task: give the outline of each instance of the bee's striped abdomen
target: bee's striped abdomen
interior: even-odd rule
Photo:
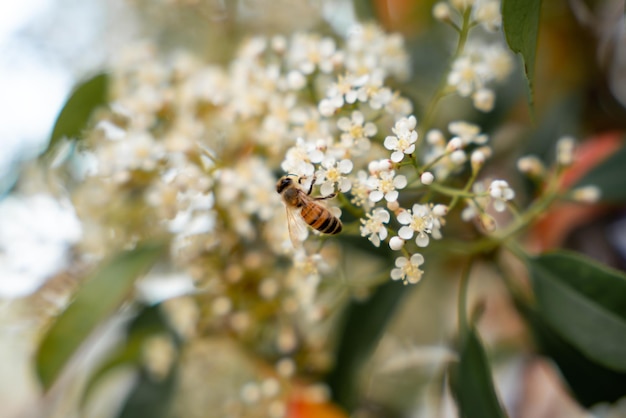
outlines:
[[[338,234],[342,229],[342,225],[340,221],[325,208],[316,204],[309,204],[302,207],[301,212],[302,217],[305,221],[308,224],[313,228],[325,234]]]

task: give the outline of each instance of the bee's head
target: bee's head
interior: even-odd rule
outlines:
[[[281,194],[285,188],[289,186],[293,183],[293,179],[288,176],[282,176],[278,181],[276,187],[277,193]]]

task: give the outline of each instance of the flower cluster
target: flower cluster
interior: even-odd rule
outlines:
[[[112,100],[67,165],[84,167],[72,174],[80,180],[70,194],[84,228],[78,250],[94,262],[108,255],[111,248],[128,248],[145,239],[169,237],[173,276],[185,283],[184,297],[177,293],[167,306],[186,306],[173,322],[183,336],[222,332],[236,337],[242,344],[259,348],[276,362],[271,377],[242,385],[240,401],[250,406],[265,403],[280,417],[285,409],[280,389],[306,358],[308,370],[326,370],[329,346],[316,338],[339,292],[340,280],[327,285],[323,278],[336,274],[345,249],[331,241],[293,245],[288,215],[275,184],[281,173],[296,177],[302,193],[312,192],[315,204],[334,196],[344,214],[344,233],[360,235],[376,247],[389,246],[395,257],[386,277],[407,284],[417,284],[424,275],[428,247],[443,236],[449,211],[465,202],[462,219],[487,221],[492,211],[505,212],[516,195],[505,180],[493,180],[488,187],[477,176],[492,152],[486,134],[476,125],[459,119],[440,127],[413,114],[413,104],[389,83],[407,79],[410,67],[401,36],[386,33],[373,23],[354,27],[344,39],[311,33],[252,37],[244,41],[227,67],[203,63],[196,56],[179,51],[163,57],[152,44],[131,45],[112,65]],[[510,58],[498,44],[483,47],[471,39],[455,59],[446,77],[446,92],[473,98],[475,107],[486,112],[493,107],[493,83],[504,80],[511,68]],[[478,23],[490,30],[500,24],[491,1],[475,2],[470,27]],[[454,180],[469,177],[468,183],[460,188]],[[450,2],[448,12],[461,7],[458,2]],[[567,143],[560,158],[566,164]]]

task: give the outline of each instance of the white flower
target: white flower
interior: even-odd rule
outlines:
[[[495,32],[501,26],[502,18],[500,11],[500,1],[496,0],[477,0],[473,10],[474,18],[479,23],[486,29],[491,32]]]
[[[313,176],[314,171],[314,167],[313,163],[318,163],[322,161],[324,154],[314,143],[306,141],[302,138],[298,138],[295,146],[287,150],[285,160],[280,164],[284,172],[298,176],[305,177]]]
[[[415,240],[416,244],[421,247],[427,246],[429,242],[429,238],[427,234],[431,233],[434,224],[434,220],[430,208],[426,205],[414,204],[412,210],[405,210],[398,214],[397,218],[398,222],[404,225],[398,232],[399,237],[405,240],[411,239],[416,232],[417,234]]]
[[[405,154],[412,154],[415,150],[415,145],[418,135],[416,131],[414,130],[416,125],[416,119],[413,115],[408,118],[400,118],[392,129],[396,136],[387,136],[384,142],[385,148],[394,151],[391,156],[391,160],[394,162],[399,162],[403,159]]]
[[[513,189],[509,187],[508,183],[503,180],[494,180],[491,184],[489,188],[489,193],[493,200],[493,206],[495,210],[499,212],[503,212],[506,208],[506,202],[511,200],[515,197],[515,193]]]
[[[414,284],[420,281],[423,274],[423,271],[418,267],[424,263],[424,258],[420,253],[413,254],[409,259],[402,256],[398,257],[395,262],[396,268],[391,270],[391,278],[394,280],[402,280],[404,284]]]
[[[336,64],[341,63],[342,59],[341,53],[337,51],[335,41],[329,37],[320,38],[319,35],[298,33],[293,36],[291,42],[287,57],[289,65],[306,75],[311,74],[318,68],[321,72],[326,73],[332,72]]]
[[[388,223],[390,219],[390,215],[388,211],[383,208],[377,208],[373,210],[373,212],[367,214],[367,219],[360,219],[361,224],[360,231],[362,236],[367,238],[377,247],[379,247],[381,241],[386,239],[388,232],[384,224]]]
[[[320,192],[323,196],[327,196],[335,192],[336,184],[341,192],[346,192],[350,190],[352,181],[343,175],[350,173],[353,167],[353,161],[346,159],[337,162],[332,158],[328,158],[322,161],[321,165],[323,168],[319,169],[316,174],[318,184],[321,184]]]
[[[463,121],[454,121],[449,123],[448,129],[451,133],[455,135],[455,138],[451,139],[452,142],[457,137],[461,139],[462,143],[462,148],[470,144],[475,144],[482,145],[486,143],[489,137],[485,134],[480,134],[480,126]]]
[[[340,137],[342,146],[349,150],[349,151],[355,148],[360,151],[367,151],[370,146],[370,142],[369,138],[373,136],[377,133],[376,125],[371,122],[365,123],[365,119],[363,115],[360,111],[354,111],[351,116],[351,118],[343,117],[337,121],[337,126],[342,132]]]
[[[470,95],[484,84],[479,69],[469,56],[464,55],[456,59],[453,64],[447,80],[448,84],[456,89],[459,95],[463,97],[468,97]]]
[[[391,170],[392,171],[381,171],[377,173],[377,176],[373,176],[369,178],[368,183],[372,190],[369,197],[372,202],[377,202],[383,199],[383,197],[389,202],[396,201],[398,197],[399,193],[396,189],[401,189],[407,186],[407,180],[405,176],[401,175],[396,176],[395,171]]]
[[[371,190],[369,186],[368,178],[368,174],[364,170],[360,170],[357,174],[356,181],[353,181],[351,191],[352,198],[350,202],[357,206],[362,207],[367,210],[373,205],[369,197]]]
[[[349,74],[344,75],[346,76],[339,76],[337,82],[332,84],[328,89],[326,94],[326,98],[321,100],[318,107],[320,114],[327,117],[332,116],[336,110],[342,107],[345,103],[352,104],[356,102],[359,94],[358,90],[366,83],[369,77],[367,74],[359,77]]]

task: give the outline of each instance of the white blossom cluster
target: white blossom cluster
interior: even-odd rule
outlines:
[[[353,27],[344,39],[312,33],[252,37],[244,41],[226,66],[204,63],[194,54],[177,51],[164,56],[149,42],[128,47],[111,66],[112,100],[73,157],[73,164],[83,167],[71,196],[84,228],[79,250],[96,260],[108,255],[111,248],[127,248],[142,240],[167,236],[171,243],[170,255],[177,279],[194,285],[187,292],[183,318],[176,318],[183,336],[214,332],[235,335],[243,344],[261,346],[276,359],[276,374],[291,377],[300,358],[320,359],[318,367],[323,370],[326,347],[314,338],[336,298],[341,281],[327,285],[323,278],[335,275],[344,249],[331,240],[301,247],[292,246],[285,207],[276,191],[276,180],[286,173],[302,180],[303,192],[312,183],[313,196],[322,198],[337,195],[334,202],[343,211],[344,234],[363,236],[376,247],[387,245],[395,254],[387,277],[411,285],[422,279],[426,247],[442,237],[451,205],[466,204],[463,219],[484,218],[490,210],[504,211],[515,194],[502,179],[494,181],[488,189],[462,192],[448,186],[452,175],[471,172],[473,180],[491,152],[487,137],[478,126],[462,120],[451,121],[444,130],[427,126],[413,113],[412,102],[391,86],[390,79],[406,80],[411,66],[400,35],[384,33],[377,25],[367,24]],[[509,70],[499,47],[475,48],[468,44],[451,68],[447,82],[459,96],[479,95],[493,82],[503,79]],[[255,385],[242,389],[244,401],[254,403],[258,394]],[[179,291],[172,302],[182,304]]]

